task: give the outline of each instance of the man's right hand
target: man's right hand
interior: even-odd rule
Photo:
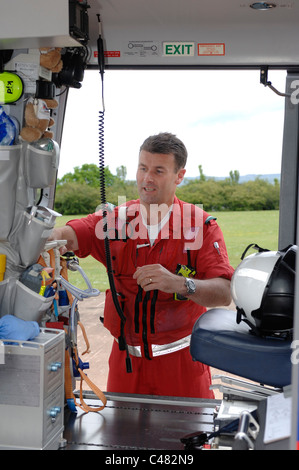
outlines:
[[[50,237],[49,236],[48,241],[59,240],[66,240],[66,245],[60,249],[61,254],[62,254],[68,251],[72,251],[74,252],[78,250],[79,249],[77,237],[75,231],[70,226],[66,225],[66,226],[55,228],[53,230]]]

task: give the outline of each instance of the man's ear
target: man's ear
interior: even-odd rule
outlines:
[[[178,185],[183,181],[185,173],[186,173],[186,170],[182,168],[182,169],[179,170],[177,177],[176,184]]]

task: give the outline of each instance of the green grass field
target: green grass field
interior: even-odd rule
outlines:
[[[278,233],[279,211],[251,211],[247,212],[221,212],[213,213],[223,232],[231,264],[235,268],[240,262],[240,258],[246,247],[251,243],[255,243],[264,248],[272,250],[276,250],[278,245]],[[99,263],[91,257],[80,260],[80,265],[89,278],[93,286],[101,291],[105,291],[109,286],[105,268]],[[70,282],[80,288],[85,288],[86,286],[80,274],[70,272],[69,275]],[[58,218],[56,226],[63,226],[68,220],[81,217],[82,216],[63,216]]]

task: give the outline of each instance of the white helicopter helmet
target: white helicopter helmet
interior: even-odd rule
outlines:
[[[258,335],[283,336],[287,336],[291,333],[293,326],[294,292],[295,278],[297,245],[291,245],[284,250],[276,251],[272,251],[261,248],[257,245],[253,244],[248,246],[241,257],[242,261],[236,269],[232,278],[231,287],[231,293],[237,309],[237,323],[244,321],[251,326],[253,332]],[[244,257],[250,247],[256,248],[259,252],[251,255]]]

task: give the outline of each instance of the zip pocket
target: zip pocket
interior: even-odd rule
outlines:
[[[28,187],[36,189],[48,187],[54,185],[58,166],[59,156],[59,148],[57,143],[51,140],[52,148],[48,150],[40,149],[28,144],[25,154],[25,177]]]
[[[26,267],[32,264],[36,263],[55,225],[56,216],[60,216],[61,215],[47,208],[40,206],[27,207],[27,210],[22,213],[19,223],[15,228],[9,239],[13,248],[19,253],[22,265]]]
[[[50,308],[55,296],[49,297],[44,297],[36,293],[23,284],[18,279],[10,278],[0,283],[0,317],[7,315],[13,315],[25,321],[35,321],[40,322],[46,311]]]
[[[54,298],[54,296],[50,297],[45,297],[36,293],[23,284],[17,280],[15,284],[15,295],[13,307],[13,314],[17,317],[24,320],[28,321],[35,321],[40,322],[45,312],[50,308]]]

